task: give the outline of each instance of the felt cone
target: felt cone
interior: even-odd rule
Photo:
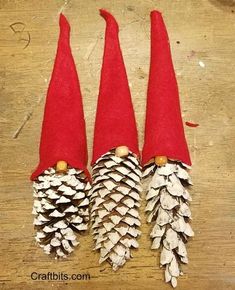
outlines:
[[[103,61],[95,127],[94,138],[92,168],[93,185],[91,195],[91,202],[92,204],[91,215],[93,234],[95,242],[95,249],[100,252],[100,264],[108,260],[114,271],[124,265],[128,259],[132,258],[131,248],[137,248],[138,244],[137,239],[140,234],[140,219],[138,210],[139,206],[141,186],[140,187],[141,168],[137,156],[139,153],[138,149],[137,132],[132,102],[118,37],[118,24],[112,15],[104,10],[100,10],[100,14],[106,21],[106,26],[105,43]]]
[[[171,56],[170,46],[167,32],[161,13],[157,11],[151,11],[151,50],[150,71],[147,96],[147,104],[144,145],[142,155],[142,162],[144,165],[152,158],[156,156],[167,156],[168,158],[180,161],[191,166],[191,162],[185,137],[181,115],[178,88]]]
[[[60,14],[60,32],[56,57],[52,74],[47,94],[44,116],[41,133],[40,154],[40,161],[38,166],[30,178],[33,180],[45,170],[49,167],[55,165],[57,161],[64,160],[72,167],[86,171],[87,159],[87,149],[84,117],[82,99],[78,77],[70,46],[70,26],[64,15]]]
[[[35,215],[34,222],[36,233],[35,239],[46,254],[51,254],[56,258],[61,257],[63,258],[70,254],[79,243],[75,234],[87,229],[89,217],[89,203],[88,194],[90,185],[87,179],[88,173],[86,169],[87,161],[87,149],[86,142],[85,125],[80,88],[77,74],[69,43],[70,31],[70,27],[65,17],[61,13],[60,18],[60,33],[57,52],[52,75],[47,95],[41,136],[40,153],[40,162],[37,168],[31,177],[33,181],[34,198],[33,213]]]
[[[101,155],[118,146],[125,145],[134,153],[138,155],[139,154],[138,147],[137,132],[135,119],[129,86],[125,67],[119,42],[118,33],[119,30],[118,25],[115,19],[111,14],[104,10],[100,10],[101,16],[105,19],[106,23],[105,43],[99,93],[95,125],[93,151],[92,165]]]
[[[152,224],[152,230],[150,234],[152,241],[152,245],[151,249],[160,249],[161,253],[160,258],[160,265],[165,268],[165,281],[171,283],[172,287],[177,287],[177,279],[182,273],[181,265],[189,262],[186,247],[187,240],[194,235],[193,231],[190,225],[191,213],[189,206],[191,197],[187,189],[192,183],[188,173],[187,169],[191,163],[185,138],[181,116],[178,90],[173,66],[171,56],[169,42],[166,29],[161,14],[157,11],[151,12],[151,52],[150,73],[148,90],[145,135],[145,140],[143,152],[143,157],[144,171],[143,178],[151,177],[148,186],[146,197],[147,206],[146,204],[147,221]],[[155,162],[148,162],[155,156]]]

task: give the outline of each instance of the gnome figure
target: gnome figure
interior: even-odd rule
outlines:
[[[87,150],[84,115],[79,82],[70,46],[70,27],[68,22],[65,17],[61,13],[60,18],[60,32],[56,57],[50,83],[47,94],[44,116],[42,127],[40,147],[40,161],[38,166],[31,176],[33,182],[34,196],[33,214],[35,215],[34,224],[36,231],[36,240],[43,249],[46,254],[51,254],[56,257],[65,257],[72,252],[75,246],[79,243],[75,233],[86,230],[89,217],[88,204],[89,206],[88,191],[90,187],[88,179],[89,175],[86,168],[87,164]]]
[[[144,177],[151,177],[146,197],[147,202],[146,211],[148,216],[147,221],[153,225],[150,236],[152,240],[152,249],[156,249],[160,248],[161,252],[160,261],[160,265],[165,267],[165,281],[171,283],[173,287],[177,287],[177,277],[182,274],[181,263],[188,263],[188,258],[185,244],[187,243],[189,237],[193,236],[193,232],[189,223],[191,216],[189,205],[191,198],[185,187],[192,184],[189,176],[187,170],[191,165],[190,158],[184,132],[180,109],[179,96],[175,74],[171,57],[170,47],[166,28],[161,14],[157,11],[152,11],[151,16],[151,52],[150,71],[147,98],[147,103],[144,145],[142,155],[142,161],[144,168]]]
[[[139,208],[141,185],[140,187],[141,169],[138,156],[139,156],[137,130],[127,77],[119,42],[118,33],[119,30],[117,22],[111,14],[104,10],[100,10],[101,16],[105,19],[106,23],[105,43],[96,117],[94,135],[92,167],[93,186],[91,196],[92,208],[91,213],[92,227],[95,244],[95,249],[100,252],[100,263],[105,261],[109,262],[114,270],[116,270],[132,257],[131,252],[131,248],[137,248],[138,244],[137,239],[140,234],[138,227],[140,226],[140,221],[138,209]]]

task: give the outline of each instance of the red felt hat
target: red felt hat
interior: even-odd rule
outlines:
[[[131,151],[139,156],[137,131],[135,118],[127,76],[118,37],[119,28],[115,18],[108,12],[104,10],[100,10],[100,14],[106,21],[105,45],[104,50],[103,61],[100,84],[95,125],[93,151],[92,165],[94,164],[99,157],[114,148],[123,145],[127,146]]]
[[[70,26],[65,16],[61,14],[59,22],[60,24],[60,32],[56,57],[55,59],[53,72],[51,78],[47,94],[41,135],[40,150],[40,162],[37,168],[33,173],[30,180],[33,180],[45,170],[49,167],[54,166],[58,160],[62,160],[66,161],[72,167],[83,170],[88,174],[86,169],[87,161],[87,148],[84,116],[82,100],[78,77],[70,46]]]
[[[156,156],[166,156],[170,159],[178,160],[186,164],[191,165],[191,162],[187,145],[184,132],[180,108],[179,96],[176,78],[172,61],[170,47],[167,32],[161,13],[157,11],[151,11],[151,52],[150,71],[147,96],[147,102],[144,145],[142,155],[142,161],[144,165]]]

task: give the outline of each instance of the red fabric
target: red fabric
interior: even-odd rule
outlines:
[[[166,156],[169,158],[178,160],[186,164],[191,165],[191,162],[184,132],[180,108],[178,88],[171,56],[169,41],[165,25],[160,12],[156,11],[151,11],[151,50],[150,71],[147,96],[147,102],[144,145],[142,155],[142,161],[145,165],[149,160],[155,156]]]
[[[199,125],[199,124],[191,122],[186,121],[185,124],[190,127],[198,127]]]
[[[118,25],[115,19],[111,14],[104,10],[100,10],[100,14],[106,21],[105,43],[99,93],[98,100],[96,117],[94,135],[93,153],[92,164],[94,164],[99,157],[115,147],[122,145],[128,146],[131,151],[139,156],[137,131],[133,107],[125,67],[119,42],[118,34],[119,30]]]
[[[33,173],[30,180],[33,180],[47,168],[55,165],[57,161],[62,160],[66,161],[72,167],[84,170],[88,173],[86,169],[87,161],[87,149],[84,117],[82,100],[79,82],[70,46],[70,27],[68,22],[65,17],[61,13],[60,18],[60,33],[56,57],[50,83],[47,94],[41,135],[40,150],[40,162],[37,168]]]

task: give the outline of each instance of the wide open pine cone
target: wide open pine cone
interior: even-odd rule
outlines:
[[[98,159],[93,167],[93,186],[91,196],[91,200],[92,206],[91,215],[93,234],[95,242],[95,249],[100,252],[100,257],[99,264],[107,260],[111,265],[114,271],[124,265],[126,261],[132,257],[130,248],[138,248],[138,244],[137,239],[140,234],[139,225],[140,227],[140,219],[138,210],[139,206],[141,187],[140,183],[141,175],[141,167],[135,155],[131,153],[127,156],[122,158],[115,156],[115,150],[112,150]]]
[[[165,266],[165,281],[171,283],[173,287],[177,287],[177,277],[183,274],[180,267],[181,263],[188,263],[188,258],[185,244],[187,243],[188,237],[192,237],[194,234],[190,225],[191,213],[189,206],[191,199],[190,195],[184,187],[192,184],[186,169],[185,165],[179,162],[170,162],[165,165],[160,167],[154,164],[152,164],[146,167],[144,172],[143,177],[151,177],[146,197],[147,202],[146,211],[148,215],[147,221],[154,225],[150,234],[153,241],[152,244],[152,249],[157,249],[161,247],[160,266]]]
[[[79,244],[75,233],[86,230],[88,226],[89,216],[89,203],[88,194],[90,187],[90,185],[83,171],[73,168],[69,168],[65,174],[56,173],[55,168],[50,168],[44,171],[33,183],[34,193],[35,198],[33,208],[33,214],[35,215],[34,224],[36,231],[36,240],[43,249],[46,254],[51,254],[56,257],[65,257],[72,252],[75,246]]]

